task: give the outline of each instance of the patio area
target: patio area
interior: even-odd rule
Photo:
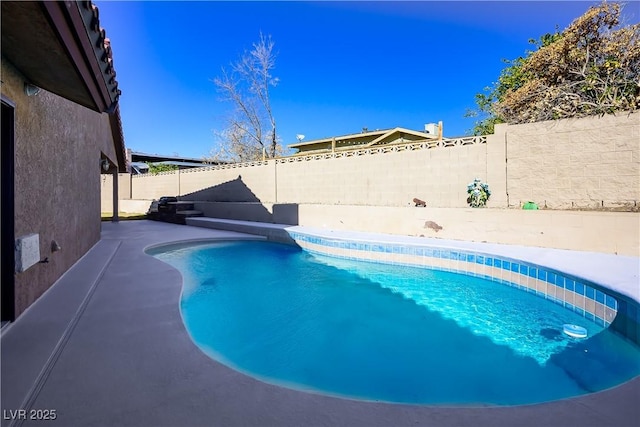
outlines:
[[[640,421],[640,376],[613,389],[580,397],[542,404],[512,407],[460,407],[418,406],[355,401],[290,390],[261,382],[237,372],[209,358],[191,341],[183,324],[179,308],[181,276],[175,269],[143,252],[145,247],[159,243],[203,239],[265,239],[257,235],[142,220],[102,224],[101,240],[52,287],[12,324],[3,328],[1,340],[2,426],[40,425],[43,421],[29,418],[36,410],[55,411],[55,418],[45,425],[76,426],[459,426],[636,426]],[[542,257],[560,263],[567,254],[574,269],[581,265],[602,276],[615,256],[544,249],[536,251]],[[626,280],[624,294],[634,293],[633,284]],[[614,272],[631,278],[638,271]]]

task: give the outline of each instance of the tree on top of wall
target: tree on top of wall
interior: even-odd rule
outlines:
[[[621,7],[618,3],[605,3],[590,7],[584,14],[575,20],[563,31],[544,35],[538,40],[529,40],[537,49],[526,52],[526,56],[505,62],[509,65],[502,71],[497,82],[482,93],[476,95],[477,110],[468,112],[466,116],[479,118],[471,132],[476,135],[493,133],[494,125],[498,123],[529,123],[547,120],[608,114],[618,111],[635,111],[640,104],[640,24],[619,27]]]
[[[151,163],[147,162],[146,164],[148,165],[149,169],[149,173],[154,175],[159,173],[166,172],[174,171],[178,169],[178,166],[176,165],[167,164],[163,163]]]
[[[216,133],[219,144],[216,152],[212,152],[211,158],[216,160],[245,161],[253,161],[262,159],[264,155],[273,158],[282,151],[276,131],[276,123],[271,104],[271,88],[277,86],[278,78],[270,75],[275,66],[275,60],[274,43],[269,35],[265,37],[261,32],[259,41],[253,44],[253,50],[244,53],[236,62],[231,63],[229,70],[223,68],[221,76],[213,80],[224,100],[234,106],[225,129]]]

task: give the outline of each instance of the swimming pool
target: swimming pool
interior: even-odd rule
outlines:
[[[534,403],[580,395],[611,387],[640,374],[640,353],[637,347],[607,329],[618,304],[592,288],[595,303],[611,304],[608,321],[604,308],[587,317],[588,311],[540,297],[538,291],[523,292],[522,285],[507,286],[502,279],[492,281],[474,272],[475,277],[440,270],[350,260],[343,254],[325,255],[316,250],[263,242],[227,242],[223,243],[174,245],[152,249],[148,252],[180,270],[184,279],[181,310],[185,324],[194,342],[212,358],[258,379],[291,388],[363,400],[426,404],[465,405],[484,404],[507,405]],[[580,324],[588,329],[589,337],[580,341],[562,334],[563,323]],[[301,246],[331,243],[296,236]],[[576,289],[576,282],[569,284],[563,276],[563,286]],[[432,249],[442,256],[445,249]],[[473,260],[486,262],[486,257]]]

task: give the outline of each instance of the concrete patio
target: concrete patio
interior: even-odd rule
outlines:
[[[2,426],[34,425],[85,426],[479,426],[636,426],[640,424],[640,376],[612,389],[580,397],[542,404],[513,407],[430,407],[355,401],[290,390],[255,380],[210,359],[191,341],[183,324],[179,309],[181,276],[175,269],[143,252],[145,247],[159,243],[197,239],[259,239],[263,237],[234,232],[146,221],[103,223],[101,240],[50,289],[12,324],[2,329],[1,346]],[[56,419],[45,423],[16,416],[17,409],[33,410],[55,410]],[[601,262],[592,267],[602,274],[612,256],[603,256]],[[542,255],[557,262],[562,251],[546,250]],[[591,253],[583,259],[592,265],[599,258]],[[581,262],[580,254],[572,253],[571,265]]]

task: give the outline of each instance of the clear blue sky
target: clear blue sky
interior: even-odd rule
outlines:
[[[273,37],[277,54],[275,75],[281,81],[272,92],[273,107],[283,145],[296,143],[296,134],[304,134],[308,140],[359,132],[366,126],[369,130],[399,127],[423,129],[425,123],[443,121],[445,136],[460,136],[473,126],[473,119],[463,117],[467,109],[474,107],[474,95],[496,80],[504,66],[503,59],[514,59],[530,48],[528,40],[567,26],[596,2],[569,1],[559,2],[461,2],[336,2],[96,1],[100,11],[100,21],[112,43],[114,64],[122,95],[120,103],[126,145],[134,151],[199,158],[208,155],[215,143],[214,129],[222,129],[231,106],[222,102],[212,81],[221,71],[258,40],[260,32]],[[626,9],[627,20],[638,21],[638,3],[630,2]]]

